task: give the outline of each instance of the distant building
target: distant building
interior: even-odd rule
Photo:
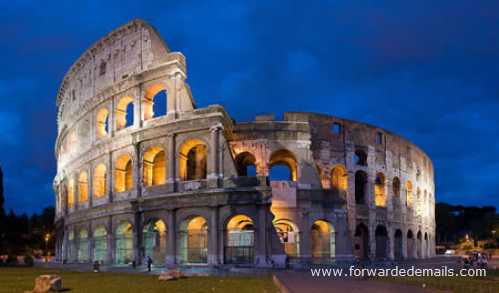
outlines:
[[[170,51],[157,32],[144,21],[134,20],[107,35],[82,54],[64,77],[57,97],[58,115],[58,136],[55,149],[58,165],[54,186],[56,196],[57,260],[69,262],[101,261],[112,264],[141,263],[145,256],[151,256],[155,264],[170,266],[197,264],[230,266],[240,264],[262,267],[282,267],[289,263],[327,263],[338,260],[424,258],[435,255],[434,178],[432,162],[422,150],[405,139],[381,128],[328,115],[308,113],[285,113],[283,121],[275,121],[272,115],[258,116],[255,121],[236,123],[220,104],[197,109],[187,81],[186,59],[181,53]]]

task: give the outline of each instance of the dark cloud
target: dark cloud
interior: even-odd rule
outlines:
[[[7,207],[30,212],[39,210],[52,202],[51,184],[56,168],[53,149],[56,134],[55,97],[60,81],[71,64],[88,47],[108,32],[136,17],[143,18],[155,26],[173,50],[181,51],[187,56],[190,82],[198,106],[222,103],[237,121],[248,120],[262,112],[305,111],[324,112],[381,126],[406,137],[423,148],[433,159],[436,169],[437,199],[454,203],[499,205],[499,159],[499,83],[499,3],[487,0],[399,1],[225,1],[121,1],[117,2],[89,1],[82,2],[54,1],[45,2],[27,1],[0,4],[0,66],[0,162],[5,170]]]

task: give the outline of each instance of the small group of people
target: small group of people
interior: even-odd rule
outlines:
[[[487,254],[479,252],[477,252],[465,257],[463,257],[463,266],[466,268],[487,268],[488,264],[488,260],[489,258]]]

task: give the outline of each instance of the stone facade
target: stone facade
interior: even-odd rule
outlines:
[[[181,53],[171,52],[154,29],[142,20],[135,20],[110,33],[87,50],[67,72],[57,96],[58,116],[58,135],[56,146],[58,169],[54,184],[56,197],[57,259],[62,262],[101,262],[111,264],[143,263],[144,257],[151,257],[156,265],[176,266],[197,264],[214,265],[242,265],[260,267],[280,267],[314,262],[327,263],[341,260],[423,258],[434,256],[435,235],[433,165],[427,154],[408,141],[381,128],[331,116],[309,113],[285,113],[283,121],[275,121],[272,115],[258,116],[254,122],[236,123],[219,104],[197,109],[186,81],[186,60]],[[276,168],[285,168],[287,178],[273,178]]]

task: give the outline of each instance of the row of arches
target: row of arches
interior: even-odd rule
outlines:
[[[149,120],[158,117],[165,116],[167,113],[167,92],[165,86],[162,84],[155,84],[146,90],[144,96],[141,101],[142,105],[143,117],[144,120]],[[134,125],[135,113],[134,99],[130,96],[122,96],[117,102],[114,110],[115,114],[115,126],[116,130],[124,129]],[[104,137],[108,135],[111,129],[110,116],[110,112],[108,107],[103,107],[98,109],[96,115],[96,121],[97,137]]]
[[[268,175],[271,181],[296,181],[298,177],[298,162],[296,156],[290,151],[286,149],[280,149],[271,154],[268,164],[269,169],[267,174],[260,174],[263,175]],[[256,176],[259,170],[257,169],[262,169],[262,162],[257,162],[255,156],[249,152],[245,151],[236,155],[235,160],[237,171],[239,176]],[[260,167],[256,165],[260,163]]]
[[[107,229],[102,225],[96,226],[91,236],[86,228],[81,229],[76,233],[72,230],[68,233],[66,245],[66,259],[71,262],[106,261],[111,253],[115,264],[130,264],[134,259],[134,228],[130,222],[122,222],[116,228],[113,235],[109,235]],[[244,214],[236,214],[226,221],[224,231],[224,264],[254,264],[255,250],[255,239],[257,230],[252,219]],[[177,232],[176,242],[178,262],[186,264],[205,264],[208,260],[208,242],[209,233],[216,233],[217,231],[210,232],[206,218],[199,216],[192,216],[182,221]],[[168,227],[162,219],[152,219],[143,225],[141,255],[151,257],[155,265],[163,265],[166,257]],[[321,259],[334,257],[336,249],[335,240],[335,230],[330,222],[323,220],[316,220],[310,230],[311,252],[313,258]],[[295,223],[286,219],[274,220],[274,227],[287,255],[291,257],[300,257],[300,231]],[[114,246],[114,252],[108,251]],[[92,261],[89,253],[92,249]]]
[[[207,146],[202,140],[196,139],[186,140],[180,149],[179,154],[179,174],[181,179],[185,181],[207,179]],[[143,153],[142,160],[142,184],[146,187],[161,185],[166,183],[167,170],[165,150],[159,146],[152,146]],[[134,186],[134,170],[132,156],[129,154],[123,154],[116,159],[114,163],[114,192],[124,192],[132,190]],[[89,198],[89,176],[86,170],[82,170],[77,177],[77,185],[71,176],[67,181],[67,203],[69,208],[73,208],[75,204],[75,199],[76,191],[78,194],[78,202],[83,203],[87,202]],[[98,163],[93,171],[92,184],[93,197],[97,199],[106,196],[108,182],[108,178],[107,166],[103,163]]]
[[[426,190],[422,194],[420,189],[418,187],[416,194],[416,199],[414,199],[413,184],[409,179],[405,185],[405,202],[407,207],[412,209],[415,203],[418,213],[422,212],[425,205],[426,207],[431,199],[431,194],[428,194]],[[374,182],[374,202],[377,207],[386,207],[387,203],[387,199],[386,176],[381,172],[377,172]],[[355,173],[355,200],[356,204],[367,204],[367,190],[368,176],[366,172],[360,170]],[[399,177],[394,177],[392,180],[392,198],[394,207],[400,207],[401,203],[401,183]]]
[[[431,236],[427,232],[423,233],[419,230],[415,236],[411,229],[408,229],[405,237],[401,229],[396,229],[393,234],[393,255],[394,259],[399,260],[406,258],[423,258],[431,255]],[[369,231],[366,225],[361,223],[356,226],[354,237],[354,254],[359,259],[368,259],[370,254],[370,243]],[[375,230],[374,237],[375,249],[374,254],[376,259],[381,260],[390,258],[390,237],[385,225],[378,225]],[[405,252],[404,249],[404,241],[405,243]]]

